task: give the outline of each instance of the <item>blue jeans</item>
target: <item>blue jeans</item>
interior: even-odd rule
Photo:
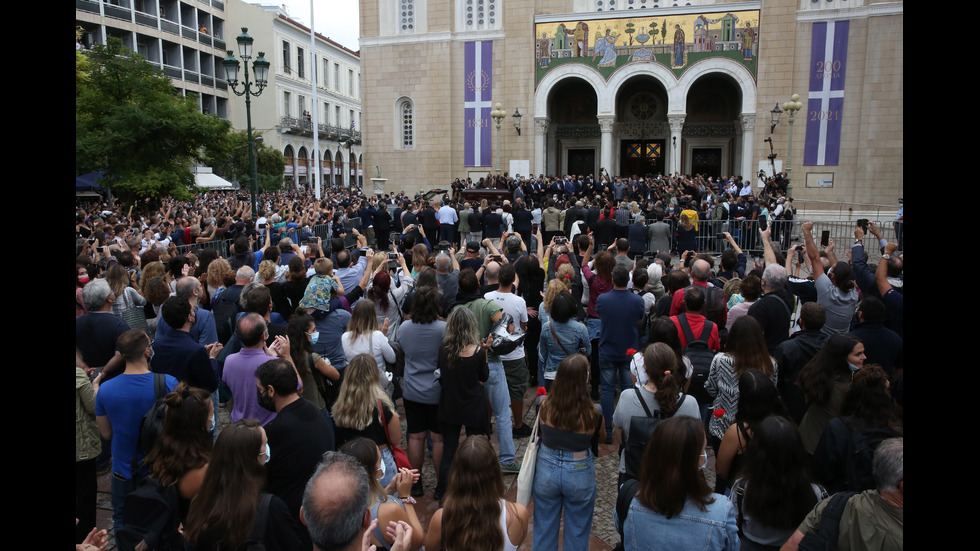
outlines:
[[[632,388],[632,379],[629,366],[631,360],[624,355],[622,360],[612,360],[599,357],[599,364],[601,379],[601,404],[607,435],[611,434],[617,379],[620,387],[620,391]]]
[[[138,485],[131,479],[125,479],[115,473],[111,473],[111,503],[113,510],[113,526],[114,534],[123,528],[124,510],[125,500],[129,493],[135,490]]]
[[[485,389],[489,398],[496,422],[496,432],[499,443],[499,460],[502,465],[515,460],[515,446],[513,440],[510,404],[510,396],[502,361],[488,362],[489,370],[489,377],[485,385]]]
[[[590,449],[585,458],[572,460],[573,452],[552,449],[542,444],[539,448],[533,486],[534,511],[533,520],[533,550],[557,550],[559,533],[563,511],[564,515],[563,549],[571,551],[588,549],[591,531],[596,494],[595,461]]]

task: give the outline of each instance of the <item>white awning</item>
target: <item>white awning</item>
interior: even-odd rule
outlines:
[[[210,167],[195,167],[193,171],[195,175],[195,185],[201,188],[219,190],[233,190],[238,188],[235,185],[219,176],[215,175]]]

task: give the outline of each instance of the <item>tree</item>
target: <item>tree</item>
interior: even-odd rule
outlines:
[[[132,51],[123,47],[121,41],[111,38],[107,45],[95,47],[88,55],[87,79],[76,83],[76,176],[101,168],[106,171],[102,183],[110,187],[115,195],[126,202],[149,198],[172,196],[179,199],[191,197],[194,181],[190,166],[204,158],[205,148],[221,139],[229,130],[231,124],[214,116],[200,113],[196,102],[191,98],[181,96],[167,77]]]
[[[205,160],[213,169],[215,173],[229,180],[238,180],[243,189],[250,189],[251,182],[250,171],[248,164],[248,142],[246,130],[228,132],[221,140],[208,150],[208,156]],[[267,146],[262,141],[256,141],[255,148],[257,171],[258,187],[262,190],[271,191],[281,189],[285,161],[281,153],[277,150]]]

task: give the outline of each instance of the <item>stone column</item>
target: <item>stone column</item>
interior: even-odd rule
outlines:
[[[684,122],[686,117],[686,114],[678,114],[668,115],[668,120],[671,138],[668,143],[668,147],[670,147],[670,162],[667,168],[667,174],[672,175],[674,172],[683,173],[683,168],[681,164],[682,132]]]
[[[547,164],[546,166],[548,147],[548,131],[550,123],[550,118],[546,117],[535,117],[534,121],[535,125],[534,129],[535,133],[534,170],[533,176],[547,173]]]
[[[613,166],[614,159],[613,130],[615,119],[615,115],[606,115],[598,117],[601,132],[600,153],[600,168],[605,168],[611,176],[619,173]]]
[[[742,132],[741,160],[739,170],[743,177],[752,180],[757,171],[753,164],[754,142],[754,136],[756,120],[756,113],[744,113],[739,116]]]

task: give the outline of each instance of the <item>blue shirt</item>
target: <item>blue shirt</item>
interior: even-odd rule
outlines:
[[[196,320],[189,333],[192,339],[202,345],[206,345],[218,342],[218,337],[216,331],[215,319],[212,312],[199,307],[195,309]],[[165,321],[161,314],[158,318],[155,340],[175,332]]]
[[[131,462],[137,452],[139,432],[143,417],[155,402],[154,373],[136,374],[123,373],[102,384],[96,396],[95,413],[97,417],[107,417],[112,429],[111,445],[112,457],[112,470],[126,479],[131,478]],[[166,374],[166,387],[168,394],[177,384],[177,379]]]
[[[644,317],[644,303],[642,298],[626,289],[614,289],[598,296],[596,307],[602,326],[599,345],[599,357],[625,362],[629,361],[626,351],[631,348],[637,348],[638,342],[638,324]]]

